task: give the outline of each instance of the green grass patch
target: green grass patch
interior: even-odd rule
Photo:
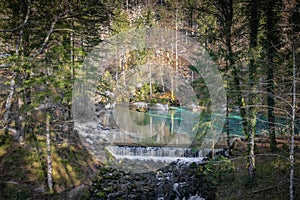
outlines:
[[[217,187],[217,199],[228,199],[232,200],[247,199],[251,200],[254,199],[258,200],[273,199],[289,199],[289,163],[287,159],[279,156],[262,155],[260,156],[256,156],[256,174],[254,178],[250,178],[248,174],[247,167],[247,162],[246,157],[235,158],[231,160],[232,165],[234,166],[233,170],[228,170],[221,174],[221,178],[215,179],[216,173],[212,174],[215,182],[214,182]],[[297,184],[297,179],[298,181],[300,177],[299,170],[300,166],[298,163],[295,168],[296,170],[295,177],[295,181],[296,199],[299,199],[300,189],[299,184]],[[217,175],[224,171],[224,164],[220,163],[221,167],[219,166],[217,170]]]
[[[35,193],[37,188],[46,188],[38,192],[47,194],[47,155],[45,134],[41,131],[37,130],[39,132],[35,134],[27,134],[25,144],[21,146],[13,140],[12,135],[5,135],[0,133],[0,181],[1,185],[0,189],[0,199],[27,199]],[[53,169],[52,173],[53,179],[54,192],[59,193],[67,189],[75,187],[81,184],[91,177],[91,173],[97,171],[95,167],[95,163],[90,154],[85,149],[80,146],[80,141],[68,141],[72,144],[64,143],[57,144],[53,138],[56,138],[52,132],[51,141],[52,165]]]

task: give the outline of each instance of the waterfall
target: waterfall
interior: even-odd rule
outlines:
[[[189,188],[191,183],[187,180],[179,181],[175,179],[175,175],[172,170],[170,171],[159,170],[156,174],[157,186],[157,200],[165,200],[165,198],[168,194],[165,192],[170,193],[170,191],[165,191],[162,189],[164,185],[168,184],[173,187],[169,188],[176,195],[176,200],[206,200],[200,196],[198,192],[197,193],[193,195],[190,192],[189,197],[185,197],[184,193],[185,189],[185,188]],[[180,167],[179,170],[185,171],[188,170],[189,165],[185,165]]]
[[[116,146],[110,145],[112,146],[107,146],[106,149],[117,159],[127,159],[150,160],[157,160],[167,162],[171,162],[181,160],[179,161],[186,162],[203,162],[203,160],[211,151],[212,150],[208,149],[195,150],[191,148],[166,147],[153,147],[131,146]]]

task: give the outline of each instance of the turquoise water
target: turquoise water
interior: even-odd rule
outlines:
[[[242,117],[237,114],[233,114],[229,116],[229,126],[230,134],[233,135],[243,136],[244,135],[242,131]],[[275,118],[275,130],[276,134],[289,134],[291,121],[290,119],[282,117],[277,117],[279,118]],[[269,125],[267,116],[263,115],[258,115],[257,118],[256,130],[256,134],[260,135],[263,134],[268,134],[268,131]],[[296,119],[296,128],[295,133],[299,135],[300,119]]]
[[[152,122],[163,120],[169,123],[172,119],[175,127],[179,127],[182,121],[186,121],[191,120],[194,116],[200,121],[198,129],[204,129],[205,126],[201,126],[201,123],[204,124],[209,122],[211,116],[206,113],[201,113],[199,119],[199,114],[191,112],[191,111],[180,108],[175,108],[177,109],[162,112],[156,111],[150,111],[144,114],[151,116],[154,121]],[[231,135],[244,136],[242,129],[242,120],[241,116],[237,113],[232,113],[229,117],[229,129]],[[276,134],[289,134],[291,121],[288,119],[283,117],[279,117],[275,119],[275,128]],[[268,134],[269,125],[267,116],[263,115],[258,115],[257,118],[256,130],[256,134],[260,135],[263,134]],[[300,129],[300,119],[296,119],[296,129],[295,133],[298,134]],[[226,132],[225,127],[223,131],[224,135]],[[195,120],[192,121],[195,123]],[[224,122],[225,124],[225,117]],[[186,127],[189,128],[191,127]]]
[[[172,129],[178,134],[191,134],[195,136],[196,132],[193,128],[198,125],[199,119],[199,113],[194,113],[190,111],[179,108],[178,109],[174,109],[166,111],[157,111],[151,110],[143,113],[139,113],[135,111],[130,111],[131,118],[139,125],[143,125],[145,126],[151,123],[154,127],[157,124],[159,124],[163,123],[165,127],[166,127],[171,130]],[[150,123],[150,118],[151,118],[151,122]]]

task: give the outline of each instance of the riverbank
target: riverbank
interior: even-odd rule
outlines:
[[[42,164],[45,158],[45,140],[41,134],[35,139],[28,137],[25,146],[15,143],[11,135],[7,136],[1,134],[0,147],[0,199],[98,199],[107,199],[108,195],[119,195],[120,199],[131,199],[147,198],[142,196],[146,191],[154,198],[161,194],[167,199],[176,199],[178,186],[184,195],[193,196],[197,195],[210,199],[287,199],[289,194],[289,155],[288,136],[277,136],[278,148],[275,153],[269,150],[268,137],[256,137],[256,175],[255,179],[250,179],[247,173],[247,143],[240,139],[236,140],[231,158],[219,157],[210,160],[205,164],[192,164],[183,168],[176,168],[173,163],[160,170],[147,173],[133,174],[127,173],[111,168],[96,161],[92,157],[81,144],[80,139],[75,135],[60,142],[54,141],[56,149],[53,154],[54,177],[54,194],[49,194],[47,190],[45,171]],[[295,154],[296,159],[295,174],[295,185],[296,197],[299,198],[300,190],[300,137],[297,135]],[[218,142],[218,148],[226,147],[226,140]],[[201,193],[197,189],[201,191],[207,193]]]

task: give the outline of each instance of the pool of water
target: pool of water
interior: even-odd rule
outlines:
[[[146,112],[140,112],[128,109],[128,107],[121,105],[122,106],[117,105],[114,110],[107,110],[99,116],[100,126],[102,129],[102,133],[109,136],[109,140],[115,143],[122,143],[127,144],[134,143],[138,143],[146,145],[156,145],[160,146],[168,144],[176,145],[184,145],[182,146],[190,145],[197,133],[197,128],[199,121],[200,114],[179,108],[166,111],[155,110],[150,110]]]

